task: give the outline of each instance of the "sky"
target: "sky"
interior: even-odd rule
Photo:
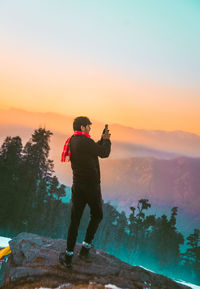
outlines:
[[[200,112],[200,4],[199,0],[136,0],[78,0],[28,0],[0,0],[0,108],[7,109],[11,107],[40,112],[53,112],[71,116],[86,115],[92,118],[108,123],[116,123],[140,129],[182,130],[199,134]]]

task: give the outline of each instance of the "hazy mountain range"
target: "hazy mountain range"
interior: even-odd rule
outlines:
[[[135,158],[112,160],[107,159],[101,162],[102,175],[102,179],[105,191],[108,193],[112,190],[117,199],[123,199],[139,197],[142,195],[145,197],[150,197],[155,203],[159,204],[163,203],[176,205],[176,203],[190,212],[199,209],[200,199],[200,158],[194,158],[181,157],[169,160],[165,160],[153,158]]]
[[[173,206],[178,206],[182,224],[187,231],[198,225],[200,220],[199,208],[200,200],[200,136],[186,132],[176,131],[172,132],[160,131],[141,130],[130,128],[117,124],[111,124],[110,128],[112,135],[112,152],[109,159],[101,160],[102,184],[103,195],[105,200],[110,200],[119,207],[127,211],[131,205],[136,205],[138,199],[143,198],[148,198],[157,212],[169,211]],[[50,145],[51,147],[50,158],[54,160],[55,166],[55,173],[61,182],[70,186],[72,179],[70,164],[64,164],[60,162],[61,152],[65,141],[68,136],[72,134],[72,127],[73,117],[69,117],[51,113],[37,113],[14,109],[8,110],[0,110],[0,146],[7,135],[13,136],[20,135],[24,144],[31,136],[33,130],[41,126],[54,132]],[[105,124],[92,120],[93,124],[91,135],[97,141]]]
[[[138,145],[141,147],[141,151],[145,148],[153,150],[156,150],[173,153],[196,157],[200,157],[200,135],[194,135],[196,134],[180,131],[172,131],[150,130],[136,129],[120,125],[121,124],[109,124],[112,135],[112,141],[123,143],[126,147],[125,150],[129,152],[133,150],[133,155],[136,147],[131,147],[128,145]],[[74,117],[51,113],[44,113],[32,112],[16,109],[10,109],[8,110],[0,110],[0,120],[1,138],[6,133],[11,131],[14,133],[20,131],[22,138],[25,134],[27,137],[28,128],[32,129],[32,130],[41,126],[51,130],[57,135],[60,134],[60,137],[64,139],[72,134],[72,124]],[[99,138],[104,127],[105,124],[92,119],[93,124],[91,132],[91,136],[96,140]],[[105,123],[109,123],[109,120],[105,120]],[[124,157],[121,153],[120,157]]]

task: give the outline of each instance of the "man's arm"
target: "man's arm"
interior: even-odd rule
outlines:
[[[102,158],[105,158],[109,156],[111,148],[111,143],[109,139],[104,139],[100,141],[96,142],[94,142],[94,140],[87,138],[84,149],[88,152],[93,155],[98,156]]]
[[[105,146],[104,154],[98,155],[102,158],[108,157],[110,153],[111,148],[111,144],[110,139],[111,134],[110,134],[108,129],[108,125],[105,126],[107,126],[104,130],[100,141],[96,143],[98,143],[98,145]]]
[[[110,155],[111,147],[111,143],[110,139],[103,139],[99,140],[96,144],[98,147],[98,156],[102,158],[105,158],[109,156]]]

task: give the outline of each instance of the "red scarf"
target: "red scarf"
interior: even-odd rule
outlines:
[[[73,135],[66,140],[63,150],[61,157],[61,162],[65,162],[65,161],[69,162],[71,157],[70,142],[71,137],[77,135],[84,135],[89,138],[90,138],[90,135],[88,133],[80,131],[75,131]]]

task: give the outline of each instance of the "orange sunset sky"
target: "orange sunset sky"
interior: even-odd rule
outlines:
[[[187,2],[175,0],[163,4],[159,1],[146,1],[140,4],[136,1],[118,1],[100,2],[86,1],[84,6],[81,1],[41,1],[1,1],[0,6],[0,31],[1,35],[0,72],[0,109],[18,108],[30,111],[43,112],[54,112],[70,116],[85,115],[105,123],[118,123],[140,129],[177,130],[182,130],[195,133],[200,135],[200,65],[200,39],[196,37],[199,33],[200,23],[199,17],[200,5],[195,1]]]

